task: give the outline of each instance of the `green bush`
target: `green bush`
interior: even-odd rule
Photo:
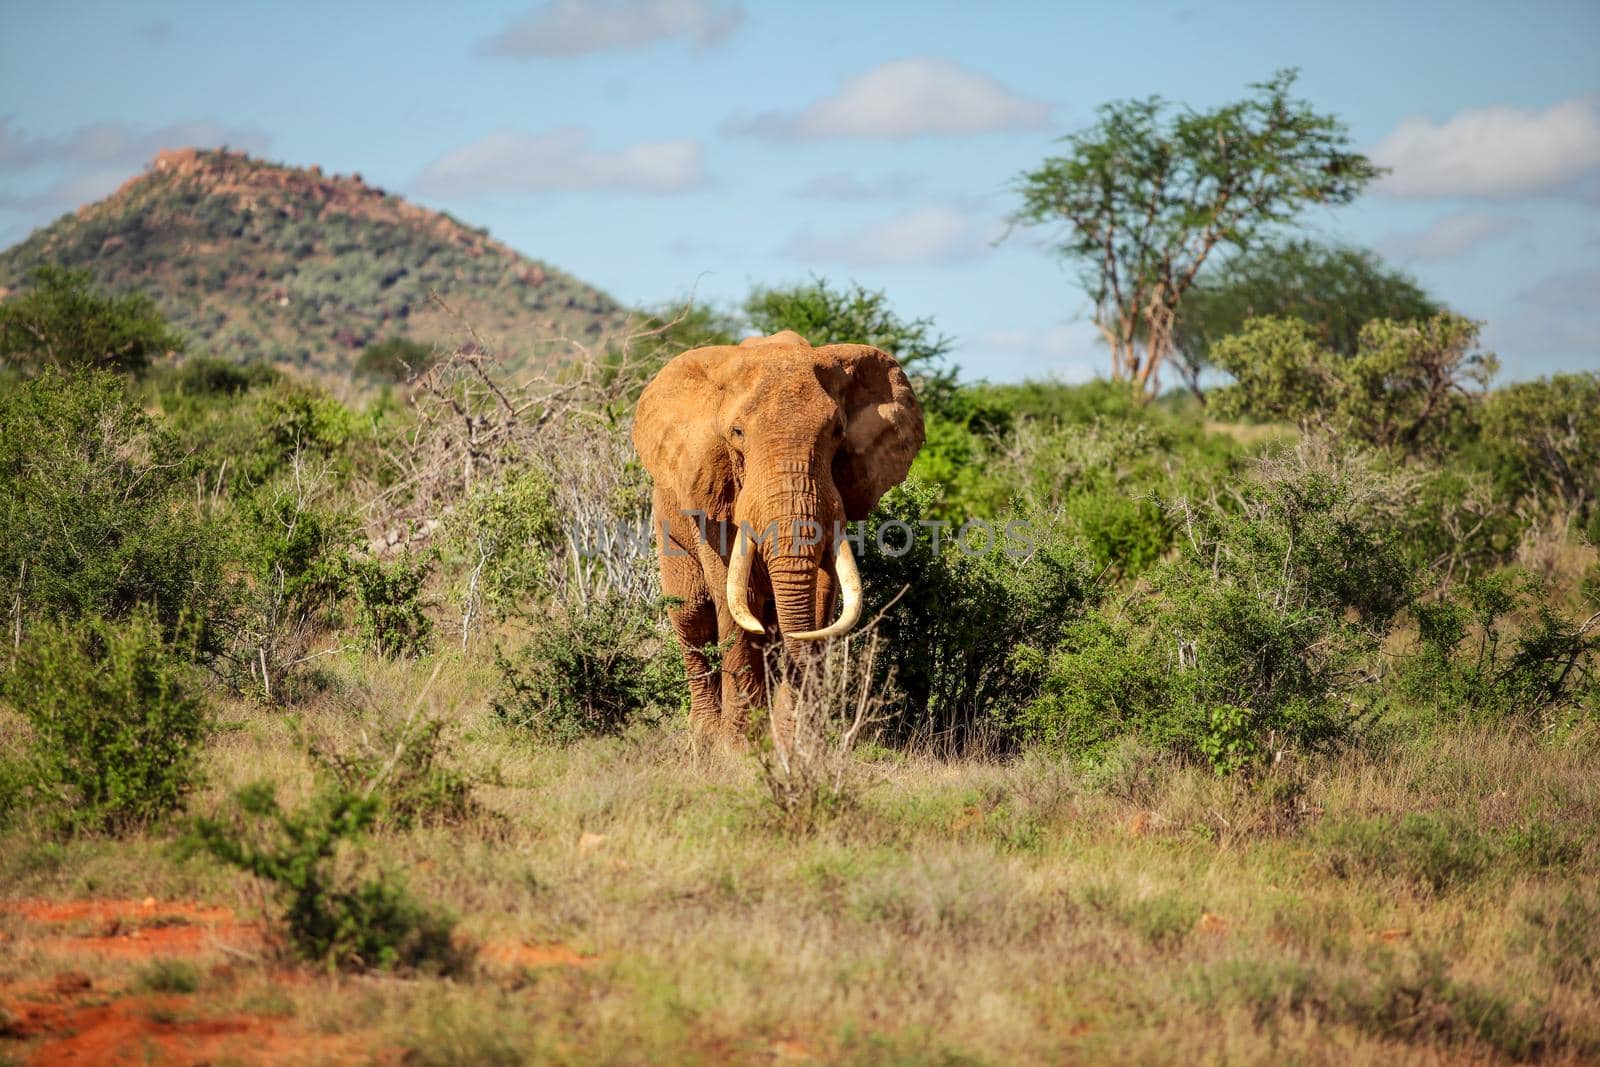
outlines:
[[[502,681],[492,705],[502,719],[560,744],[584,737],[618,733],[640,716],[679,706],[683,687],[682,662],[670,640],[663,640],[652,619],[619,596],[585,605],[561,606],[545,624],[534,631],[526,645],[513,655],[495,654]]]
[[[453,919],[415,901],[393,875],[379,874],[364,877],[350,868],[352,857],[340,857],[341,844],[353,842],[372,826],[381,808],[380,800],[333,788],[318,793],[296,812],[280,808],[270,783],[261,782],[240,791],[235,798],[238,810],[231,819],[196,818],[188,845],[270,883],[283,909],[282,918],[289,947],[301,958],[333,968],[357,971],[376,969],[448,974],[462,972],[469,956],[452,941]]]
[[[558,535],[558,517],[550,477],[535,467],[512,472],[501,481],[474,491],[449,519],[449,537],[453,546],[465,557],[462,595],[468,620],[482,612],[498,622],[528,612],[549,575],[553,545]]]
[[[1497,856],[1492,842],[1463,820],[1411,812],[1397,822],[1379,817],[1352,819],[1328,824],[1321,832],[1320,848],[1331,870],[1341,878],[1398,877],[1435,893],[1471,884],[1490,867]]]
[[[339,791],[376,797],[382,806],[376,820],[382,826],[405,830],[418,826],[460,823],[472,812],[471,784],[462,772],[444,763],[450,753],[443,737],[446,724],[440,720],[407,718],[401,721],[386,720],[361,733],[359,746],[343,749],[318,738],[307,739],[307,754]]]
[[[1510,503],[1529,501],[1537,508],[1567,510],[1583,522],[1590,520],[1600,497],[1600,372],[1583,374],[1566,374],[1508,385],[1489,394],[1484,404],[1481,433],[1493,456],[1498,480]]]
[[[1348,737],[1354,725],[1353,702],[1368,676],[1365,669],[1397,612],[1409,603],[1416,579],[1387,517],[1392,502],[1370,473],[1337,457],[1306,450],[1262,461],[1229,508],[1215,502],[1183,502],[1175,506],[1181,553],[1150,572],[1146,581],[1067,628],[1049,663],[1041,694],[1017,718],[1024,733],[1053,747],[1091,757],[1127,731],[1191,758],[1207,760],[1219,773],[1242,769],[1257,755],[1284,746],[1316,748]]]
[[[895,357],[915,382],[923,407],[938,412],[955,391],[955,369],[944,362],[954,345],[952,338],[936,333],[932,317],[905,320],[891,309],[885,291],[874,291],[854,282],[847,288],[833,288],[825,278],[815,277],[810,282],[789,287],[755,287],[743,305],[745,313],[756,332],[767,335],[785,330],[795,331],[815,346],[834,344],[865,344],[880,348]]]
[[[27,371],[95,369],[135,372],[143,371],[155,357],[184,349],[184,339],[170,328],[149,297],[139,292],[114,297],[95,291],[91,272],[70,270],[51,265],[34,270],[31,288],[0,305],[0,363]]]
[[[410,377],[424,373],[436,360],[435,346],[396,336],[366,347],[356,363],[356,372],[392,382],[404,382]]]
[[[170,638],[187,626],[201,639],[193,644],[199,654],[216,650],[227,623],[234,591],[225,577],[226,540],[221,526],[197,506],[184,445],[129,399],[119,378],[104,371],[72,375],[50,372],[0,391],[0,572],[10,591],[6,607],[22,630],[37,618],[126,617],[136,609],[146,610]]]
[[[973,526],[963,551],[959,528],[944,527],[938,548],[923,521],[931,518],[937,489],[911,479],[886,495],[867,524],[861,560],[867,618],[882,611],[879,632],[891,654],[880,658],[882,672],[893,671],[897,700],[887,708],[886,736],[899,742],[916,738],[958,748],[973,743],[1009,743],[1008,724],[1012,714],[1036,695],[1047,654],[1069,623],[1099,594],[1093,570],[1060,522],[1046,513],[1017,513],[992,523],[993,537]],[[894,555],[909,540],[909,551]]]
[[[1600,631],[1591,623],[1588,630],[1564,618],[1550,603],[1550,590],[1530,575],[1499,574],[1479,577],[1437,600],[1414,607],[1419,635],[1415,650],[1401,660],[1393,690],[1397,697],[1442,719],[1480,720],[1514,718],[1536,725],[1549,725],[1561,713],[1578,709],[1594,690],[1600,647]]]
[[[53,820],[66,829],[119,833],[142,827],[180,808],[198,780],[198,752],[208,730],[208,717],[190,678],[191,670],[164,640],[158,623],[142,612],[122,621],[91,620],[41,624],[24,640],[3,679],[5,699],[32,725],[33,737],[26,782]]]
[[[431,571],[432,559],[427,556],[406,556],[387,562],[374,559],[351,560],[346,564],[354,597],[357,626],[363,646],[388,657],[419,656],[430,650],[434,625],[425,610],[421,591]]]
[[[1298,319],[1266,316],[1248,320],[1239,332],[1210,347],[1211,360],[1234,377],[1234,383],[1213,393],[1212,407],[1222,418],[1241,415],[1327,427],[1371,446],[1413,454],[1440,451],[1458,441],[1476,415],[1482,392],[1498,367],[1495,357],[1477,351],[1479,324],[1451,312],[1416,321],[1374,319],[1361,326],[1355,354],[1346,356],[1325,348],[1313,327]]]

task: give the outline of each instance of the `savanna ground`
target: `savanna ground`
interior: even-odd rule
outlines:
[[[799,838],[775,824],[753,761],[694,759],[676,722],[558,748],[537,745],[487,712],[487,665],[446,654],[441,665],[346,658],[327,668],[326,691],[302,710],[305,728],[352,735],[422,704],[449,723],[460,765],[480,780],[472,815],[456,825],[377,834],[361,849],[461,916],[456,936],[480,949],[469,971],[455,978],[343,977],[279,958],[262,924],[263,902],[253,882],[205,862],[177,859],[163,834],[56,843],[13,831],[2,841],[4,1052],[15,1062],[339,1063],[852,1062],[1585,1062],[1600,1054],[1600,865],[1600,762],[1591,743],[1556,747],[1504,730],[1467,731],[1371,757],[1285,762],[1248,787],[1128,745],[1090,774],[1057,759],[939,760],[881,753],[857,805]],[[266,774],[289,796],[312,789],[312,768],[280,709],[241,701],[221,710],[198,809]]]

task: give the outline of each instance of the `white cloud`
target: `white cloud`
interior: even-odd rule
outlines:
[[[419,191],[438,196],[604,189],[658,193],[676,192],[704,182],[701,145],[692,140],[639,143],[616,151],[603,151],[590,146],[588,132],[577,128],[565,128],[538,135],[501,131],[446,153],[425,169],[416,182]]]
[[[1422,230],[1393,233],[1380,242],[1379,248],[1385,255],[1401,260],[1435,262],[1455,259],[1482,245],[1527,227],[1529,221],[1519,217],[1494,213],[1469,211],[1449,214],[1440,217]]]
[[[921,184],[921,179],[916,175],[905,172],[895,171],[870,180],[864,180],[849,172],[836,172],[813,177],[799,191],[801,196],[834,200],[859,201],[903,198]]]
[[[1463,110],[1440,124],[1423,115],[1405,119],[1370,152],[1374,161],[1393,170],[1378,186],[1387,194],[1398,197],[1464,196],[1502,198],[1563,192],[1600,172],[1600,99],[1585,97],[1559,103],[1542,111],[1505,107]]]
[[[797,234],[785,248],[785,253],[795,259],[831,262],[856,266],[922,266],[952,263],[977,258],[989,250],[989,236],[974,216],[948,206],[933,206],[891,218],[850,234],[825,236],[808,233]]]
[[[62,164],[92,167],[136,167],[151,159],[161,148],[230,146],[258,152],[271,141],[265,133],[253,127],[231,127],[212,120],[186,120],[151,129],[119,122],[97,122],[59,136],[30,136],[16,131],[9,117],[0,119],[0,169],[21,169],[43,165]]]
[[[947,135],[1048,127],[1051,105],[1018,96],[994,79],[945,59],[914,58],[890,61],[846,81],[835,93],[811,104],[795,115],[771,112],[749,118],[734,118],[727,125],[731,131],[784,140],[857,137],[902,139],[937,134]]]
[[[481,54],[504,57],[567,57],[605,51],[635,49],[668,39],[686,37],[703,47],[718,43],[731,34],[745,18],[740,4],[718,3],[711,0],[549,0],[480,44]]]

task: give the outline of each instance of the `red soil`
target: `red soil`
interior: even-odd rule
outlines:
[[[54,952],[85,952],[100,956],[141,959],[162,956],[198,955],[222,946],[246,949],[260,948],[264,940],[258,926],[236,922],[231,909],[184,902],[159,902],[147,897],[144,901],[122,900],[98,900],[70,902],[23,900],[0,902],[0,912],[14,913],[36,923],[53,925],[92,924],[94,930],[77,935],[59,934],[41,939],[41,945]]]
[[[492,943],[482,948],[481,954],[487,961],[509,967],[536,968],[558,966],[587,966],[596,962],[596,957],[585,957],[566,945],[559,943],[532,944],[518,943]]]
[[[369,1062],[372,1057],[350,1038],[304,1033],[289,1018],[239,1013],[207,1015],[199,997],[176,994],[131,995],[110,981],[66,970],[45,981],[0,984],[0,1041],[29,1042],[24,1062],[30,1065],[159,1063],[188,1067],[226,1062],[254,1065]],[[65,902],[34,900],[0,901],[0,911],[52,929],[42,937],[26,939],[51,955],[78,953],[129,961],[202,955],[220,945],[259,947],[263,940],[258,926],[236,922],[231,909],[184,902],[158,902],[148,899]],[[92,926],[92,932],[74,935],[59,929],[76,925]]]

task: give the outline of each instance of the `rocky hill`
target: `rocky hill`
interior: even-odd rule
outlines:
[[[365,183],[359,175],[329,177],[317,167],[293,169],[224,150],[177,149],[161,152],[143,172],[107,198],[63,217],[0,254],[0,296],[25,282],[29,270],[43,262],[88,269],[111,291],[141,290],[151,295],[197,349],[235,360],[266,359],[332,375],[348,374],[365,345],[394,335],[429,343],[459,341],[462,327],[429,298],[434,291],[509,359],[520,363],[550,350],[539,342],[561,335],[587,341],[625,327],[627,312],[606,294],[545,264],[523,257],[479,230]]]

